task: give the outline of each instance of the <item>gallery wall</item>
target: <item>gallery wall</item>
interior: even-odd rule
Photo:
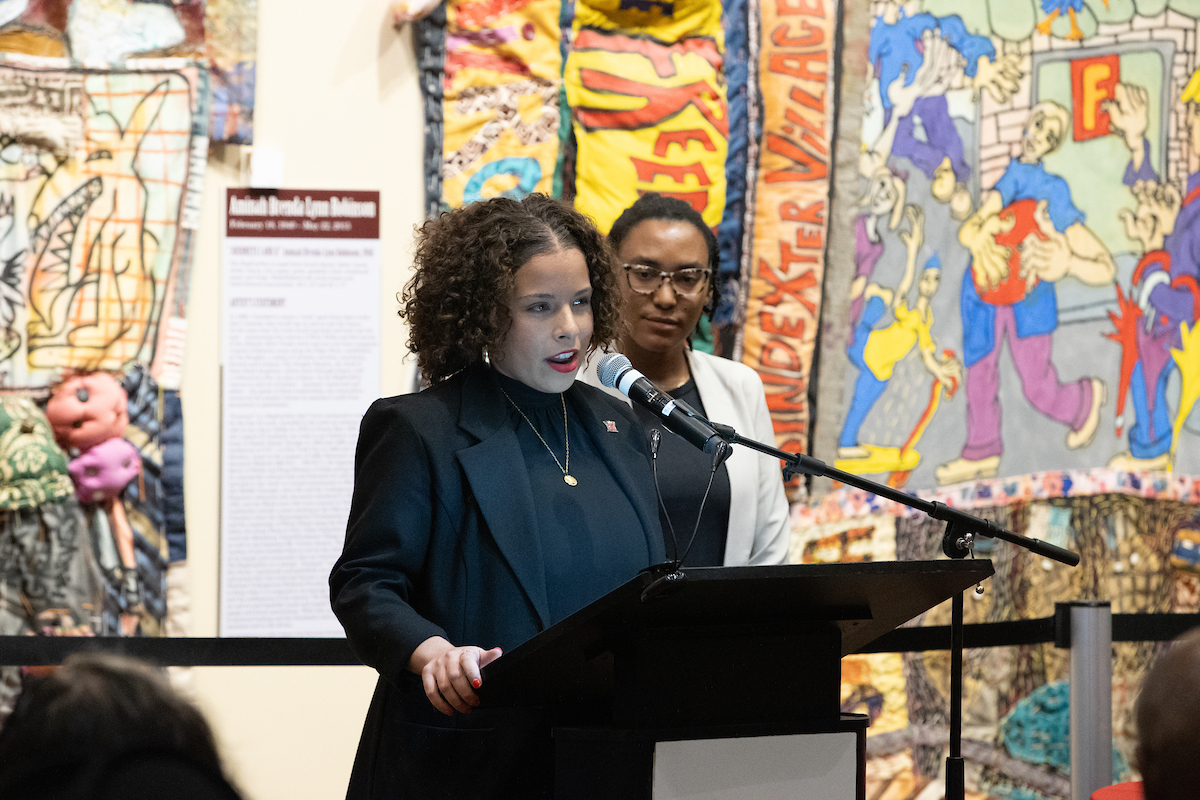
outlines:
[[[404,392],[412,379],[409,365],[403,362],[403,328],[396,314],[395,296],[408,270],[412,228],[422,217],[421,159],[423,135],[419,95],[410,36],[392,29],[386,0],[366,0],[337,8],[312,0],[261,0],[259,8],[259,62],[254,147],[283,152],[285,187],[380,190],[384,274],[379,298],[383,340],[382,393]],[[234,777],[251,800],[301,800],[342,796],[376,675],[367,667],[271,668],[195,668],[182,679],[212,721]],[[187,522],[189,536],[190,636],[216,636],[218,612],[220,421],[219,304],[221,207],[227,186],[246,185],[242,167],[250,148],[217,145],[212,149],[206,179],[200,241],[189,301],[191,328],[181,388],[185,409]]]

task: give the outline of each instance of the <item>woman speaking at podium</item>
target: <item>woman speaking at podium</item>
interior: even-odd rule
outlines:
[[[377,400],[363,417],[357,448],[354,491],[344,548],[330,576],[331,603],[357,655],[381,674],[361,739],[348,793],[349,798],[502,797],[540,798],[552,795],[553,769],[549,719],[538,712],[490,708],[479,700],[480,667],[665,558],[645,439],[628,407],[600,391],[573,380],[578,366],[594,347],[611,342],[617,330],[619,293],[610,250],[586,217],[546,197],[533,195],[519,202],[501,197],[445,213],[418,230],[414,276],[403,292],[401,316],[410,323],[409,345],[431,387],[417,394]]]
[[[699,213],[682,201],[649,192],[624,211],[611,228],[609,239],[620,261],[623,325],[618,348],[642,374],[662,390],[690,404],[709,419],[732,426],[745,437],[773,444],[774,434],[760,377],[748,366],[691,349],[690,338],[705,311],[711,316],[717,301],[718,243]],[[668,558],[686,557],[685,566],[735,566],[787,563],[790,531],[788,509],[779,461],[740,446],[717,472],[698,527],[697,516],[710,474],[710,458],[674,434],[663,433],[657,459],[666,513],[663,522]],[[594,386],[600,386],[594,356],[579,377]],[[647,429],[664,427],[652,413],[638,406],[637,415]]]

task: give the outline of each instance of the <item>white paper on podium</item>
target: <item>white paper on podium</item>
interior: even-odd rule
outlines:
[[[857,738],[854,732],[768,736],[659,742],[655,746],[652,795],[655,800],[794,800],[798,798],[819,798],[823,800],[851,800],[857,796]]]
[[[230,189],[227,193],[222,288],[222,404],[220,634],[224,636],[344,636],[329,606],[327,576],[341,549],[353,484],[353,458],[361,415],[378,395],[380,362],[378,192]]]

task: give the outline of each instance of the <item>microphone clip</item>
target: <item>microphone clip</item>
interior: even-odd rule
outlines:
[[[719,466],[732,455],[733,449],[729,443],[722,438],[715,443],[713,447],[711,469],[715,473]]]
[[[681,562],[675,561],[669,561],[646,568],[641,571],[655,577],[641,592],[640,601],[644,603],[671,595],[680,590],[687,581],[687,574],[680,569]]]

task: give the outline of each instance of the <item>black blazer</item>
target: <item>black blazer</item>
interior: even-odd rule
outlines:
[[[523,772],[551,758],[546,720],[479,707],[468,715],[442,716],[426,699],[419,677],[406,670],[415,647],[434,635],[454,643],[511,649],[550,625],[544,569],[538,538],[528,533],[536,503],[523,460],[506,404],[489,369],[476,365],[421,393],[377,400],[363,417],[356,455],[355,484],[344,549],[330,576],[331,603],[357,656],[380,673],[351,778],[348,798],[451,797],[506,796],[484,790],[506,786],[505,770],[514,764]],[[652,563],[665,558],[646,444],[630,408],[599,390],[577,381],[564,393],[641,521]],[[616,420],[619,433],[609,433],[604,420]],[[524,738],[514,730],[533,731]]]

